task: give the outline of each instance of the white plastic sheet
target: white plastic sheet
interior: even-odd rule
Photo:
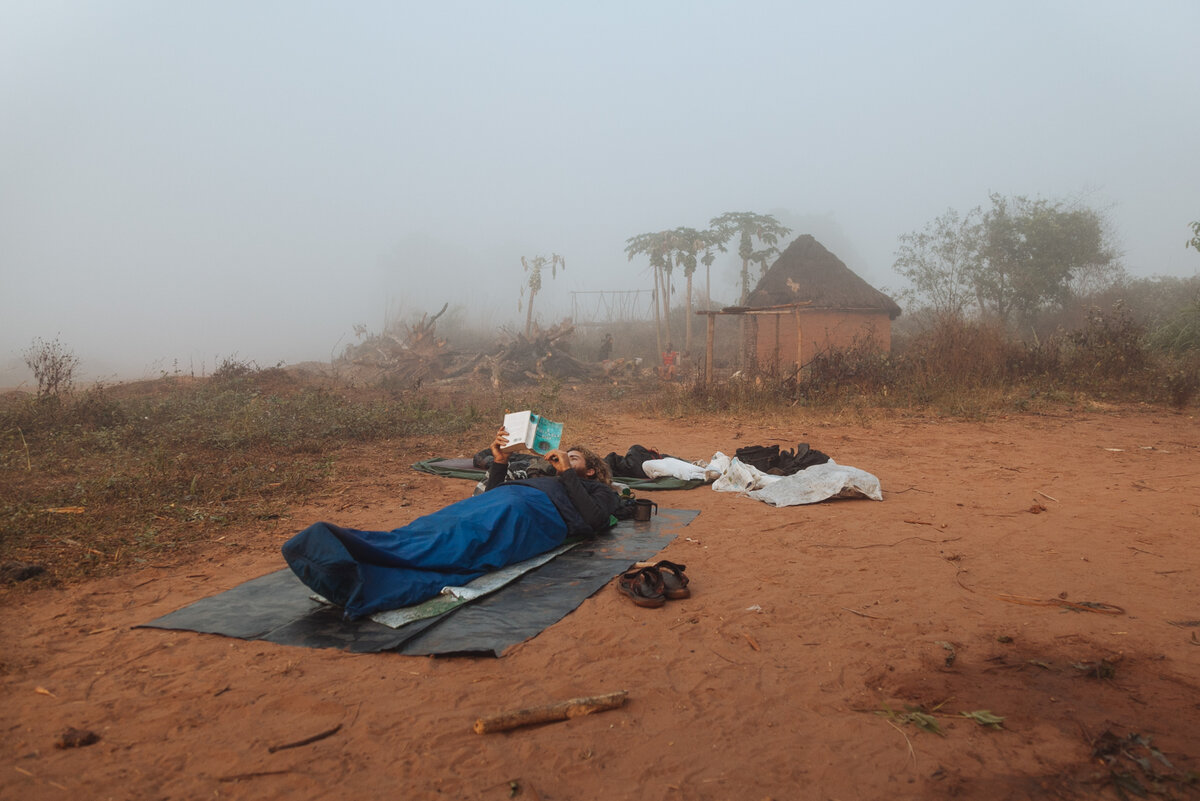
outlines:
[[[748,492],[749,497],[755,498],[777,507],[815,503],[832,498],[851,498],[860,497],[883,501],[880,480],[873,475],[857,468],[840,465],[831,460],[824,464],[811,466],[792,475],[783,476],[763,487]]]
[[[767,474],[750,465],[746,464],[734,456],[712,485],[713,491],[745,493],[764,488],[778,481],[784,477]],[[714,465],[717,461],[714,456]]]

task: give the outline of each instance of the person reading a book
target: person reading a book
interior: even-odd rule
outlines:
[[[493,457],[485,492],[457,502],[390,531],[362,531],[319,522],[303,530],[282,545],[283,556],[297,577],[309,588],[345,610],[346,617],[354,619],[380,611],[411,605],[438,595],[443,587],[462,585],[485,574],[555,549],[568,539],[591,536],[607,528],[620,503],[603,460],[582,445],[548,452],[547,459],[557,474],[514,480],[507,479],[508,456],[525,445],[510,446],[506,430],[501,428],[492,444]]]
[[[608,466],[604,460],[587,448],[580,445],[550,451],[543,457],[554,469],[557,475],[533,477],[512,481],[507,478],[509,453],[524,449],[519,443],[515,448],[508,446],[510,438],[506,429],[501,427],[491,445],[493,458],[485,486],[485,493],[507,484],[517,484],[537,488],[548,495],[567,523],[570,536],[584,536],[597,532],[607,527],[609,519],[618,506],[618,495],[612,487]]]

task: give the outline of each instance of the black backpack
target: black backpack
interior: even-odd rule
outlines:
[[[737,449],[734,456],[741,461],[765,473],[777,465],[779,457],[779,445],[768,446],[758,445],[753,445]]]
[[[764,446],[760,445],[748,446],[737,450],[734,455],[741,461],[761,471],[778,475],[790,475],[811,466],[828,462],[831,458],[822,452],[810,448],[807,443],[799,443],[795,449],[781,452],[778,445]]]

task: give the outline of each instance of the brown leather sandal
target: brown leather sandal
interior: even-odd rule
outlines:
[[[680,599],[690,597],[691,593],[688,587],[689,579],[684,572],[687,566],[664,560],[657,562],[653,567],[659,574],[664,586],[663,592],[666,599]]]
[[[628,571],[620,575],[616,585],[618,590],[629,597],[635,605],[642,607],[655,608],[663,606],[666,599],[664,583],[659,571],[654,568],[646,567]]]

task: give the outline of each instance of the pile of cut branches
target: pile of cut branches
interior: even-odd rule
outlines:
[[[453,377],[470,374],[485,377],[496,387],[537,382],[549,378],[568,380],[587,380],[601,377],[604,371],[600,365],[580,360],[569,352],[569,339],[575,328],[569,319],[547,330],[535,328],[529,336],[518,334],[511,340],[499,343],[494,352],[479,354],[446,376]]]
[[[436,335],[436,321],[449,308],[446,303],[439,312],[431,317],[426,313],[414,324],[401,326],[400,334],[388,332],[368,339],[358,345],[347,348],[344,358],[353,364],[376,369],[393,381],[402,385],[419,385],[423,380],[441,378],[451,366],[453,355],[447,344],[447,340]]]

